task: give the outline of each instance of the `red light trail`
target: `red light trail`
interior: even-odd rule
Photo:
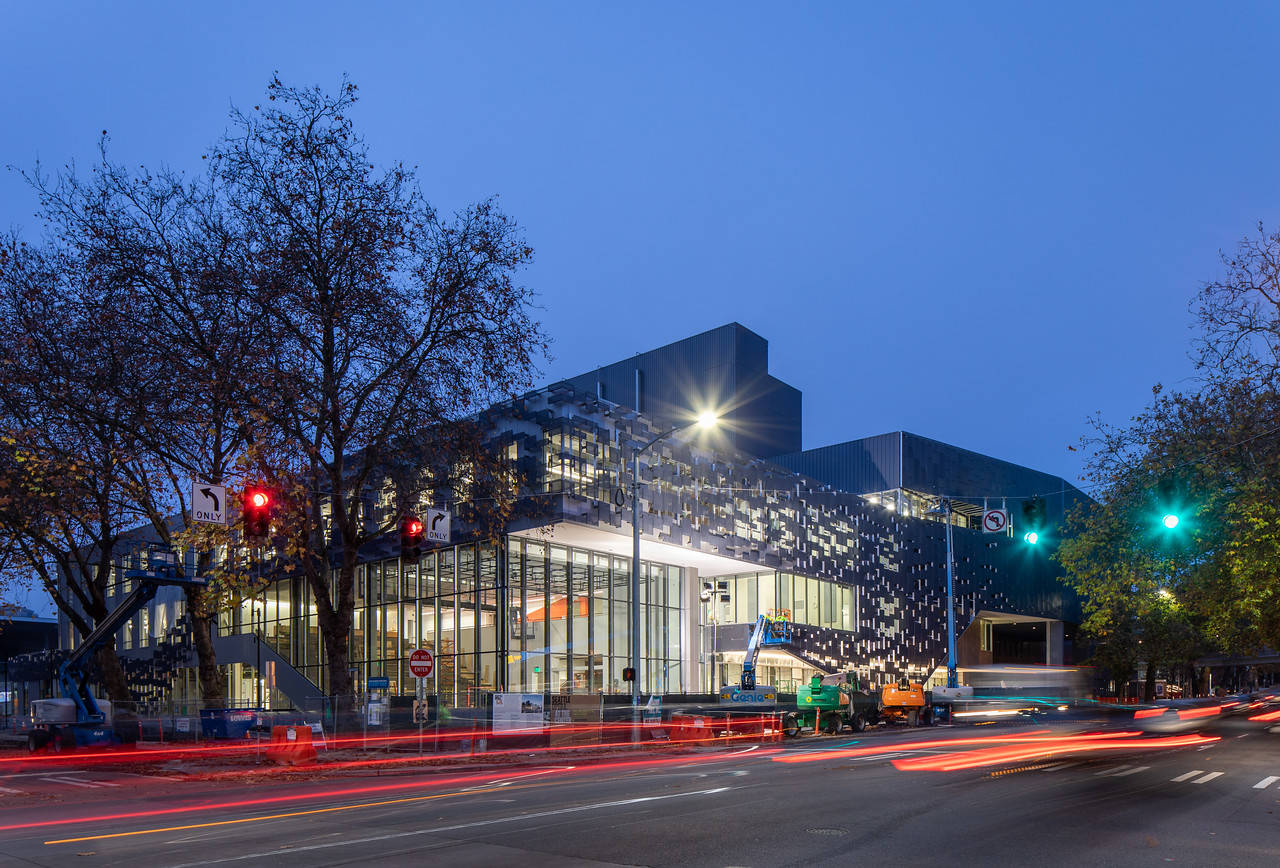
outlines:
[[[141,811],[86,816],[0,825],[0,831],[6,831],[185,814],[189,813],[303,803],[323,799],[378,793],[387,793],[426,787],[454,786],[462,784],[490,783],[518,776],[525,770],[509,768],[502,770],[476,774],[421,778],[395,783],[329,789],[303,794],[289,794],[232,801],[203,803]],[[599,770],[654,767],[666,765],[701,764],[742,758],[741,751],[716,755],[683,755],[568,766],[551,770],[536,769],[539,774],[589,774]],[[779,748],[763,750],[760,755],[765,755]]]
[[[1202,745],[1218,741],[1219,737],[1194,734],[1159,738],[1133,738],[1134,734],[1122,734],[1118,736],[1085,736],[1040,740],[1035,743],[1013,747],[982,749],[937,757],[915,757],[893,760],[893,765],[900,770],[933,771],[953,771],[1043,758],[1066,753],[1074,754],[1107,751],[1127,751],[1170,748]]]

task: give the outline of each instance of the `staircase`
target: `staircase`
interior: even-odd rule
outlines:
[[[218,665],[238,663],[256,666],[260,657],[262,663],[275,662],[275,687],[287,696],[295,708],[306,709],[314,705],[317,698],[323,695],[323,691],[296,669],[266,642],[260,643],[255,634],[240,634],[214,637],[213,643]]]

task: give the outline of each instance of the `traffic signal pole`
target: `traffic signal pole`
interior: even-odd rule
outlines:
[[[955,634],[955,614],[954,603],[953,544],[952,510],[950,500],[945,500],[946,544],[947,610],[948,661],[947,676],[947,687],[953,688],[958,686]]]

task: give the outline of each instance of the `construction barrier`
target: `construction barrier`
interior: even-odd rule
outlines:
[[[311,726],[272,726],[271,741],[266,753],[267,759],[276,763],[293,765],[314,762],[317,757]]]
[[[736,716],[726,714],[724,736],[732,739],[765,742],[780,741],[782,737],[781,718],[777,713],[741,713]]]
[[[670,720],[670,740],[674,742],[685,741],[703,741],[708,742],[714,739],[716,735],[716,730],[711,719],[705,716],[683,713],[672,713]]]

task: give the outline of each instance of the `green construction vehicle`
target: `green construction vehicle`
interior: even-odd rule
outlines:
[[[844,672],[826,676],[814,675],[807,686],[801,687],[797,693],[797,709],[784,715],[782,727],[785,736],[796,737],[803,731],[838,733],[848,726],[856,732],[863,732],[867,726],[890,721],[901,721],[913,726],[932,723],[926,695],[919,684],[889,684],[882,690],[873,689],[853,672]]]

